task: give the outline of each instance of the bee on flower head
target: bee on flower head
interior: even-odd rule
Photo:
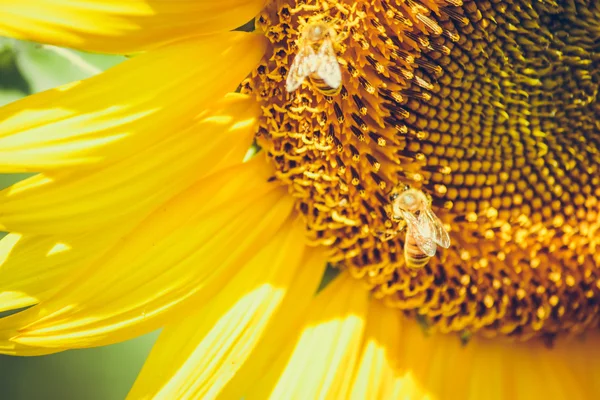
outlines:
[[[286,79],[286,90],[291,93],[295,90],[308,78],[316,89],[324,95],[331,96],[340,92],[342,79],[341,70],[334,47],[338,38],[335,30],[331,24],[322,20],[318,21],[313,20],[308,22],[302,29],[298,43],[298,51],[292,63]]]
[[[404,256],[406,264],[409,268],[421,268],[425,266],[429,260],[436,252],[438,246],[445,248],[450,247],[450,238],[441,221],[431,209],[431,202],[422,191],[410,188],[405,188],[402,190],[395,190],[390,195],[392,219],[404,221],[406,233],[404,244]],[[386,236],[382,239],[387,240],[392,238],[391,232],[386,231]]]

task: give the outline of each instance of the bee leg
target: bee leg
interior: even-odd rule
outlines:
[[[376,235],[380,240],[384,241],[388,241],[392,239],[397,235],[399,231],[390,229],[383,231],[375,231]]]

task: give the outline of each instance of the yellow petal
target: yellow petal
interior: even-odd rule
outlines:
[[[283,303],[247,360],[236,373],[225,385],[219,395],[219,399],[237,399],[245,397],[249,389],[255,387],[258,381],[271,366],[276,358],[281,355],[281,350],[295,339],[304,322],[305,316],[321,281],[311,270],[323,270],[327,259],[325,251],[313,249],[310,257],[302,266],[302,271],[294,280]]]
[[[0,240],[0,312],[34,305],[60,291],[73,278],[73,274],[77,272],[75,267],[90,262],[101,255],[108,248],[115,243],[119,236],[123,234],[129,224],[122,223],[102,233],[87,234],[71,237],[63,237],[55,235],[32,235],[10,234]]]
[[[218,101],[196,118],[193,125],[169,136],[155,145],[144,148],[130,157],[88,170],[63,170],[46,172],[20,182],[0,192],[0,230],[23,233],[54,234],[75,233],[110,227],[135,216],[146,215],[169,198],[215,170],[241,161],[250,146],[254,132],[258,109],[253,99],[241,94],[231,94]]]
[[[192,123],[199,111],[210,107],[215,100],[236,89],[239,83],[258,62],[264,51],[264,39],[258,35],[240,32],[230,32],[179,43],[133,58],[101,74],[79,82],[27,97],[0,109],[0,172],[36,172],[68,166],[84,166],[126,158],[151,145],[156,144]]]
[[[570,400],[577,398],[600,398],[600,335],[597,330],[588,333],[581,337],[568,340],[558,341],[554,347],[555,351],[549,354],[545,352],[543,357],[539,358],[540,368],[543,372],[543,379],[555,379],[553,383],[561,385],[560,393],[566,393]],[[559,380],[557,376],[565,377]]]
[[[231,278],[232,274],[255,250],[270,240],[291,212],[293,202],[284,189],[266,181],[269,170],[264,159],[260,157],[251,162],[219,172],[198,183],[163,205],[125,236],[101,258],[82,269],[78,279],[51,298],[31,308],[0,320],[0,352],[20,353],[19,345],[60,349],[101,345],[121,341],[155,329],[174,314],[207,300]]]
[[[560,340],[550,349],[541,341],[517,343],[501,339],[472,338],[465,346],[457,335],[425,333],[420,325],[411,319],[404,318],[399,310],[386,308],[372,299],[367,315],[363,312],[354,312],[367,325],[358,361],[354,362],[356,340],[344,340],[343,332],[356,338],[361,330],[356,325],[331,335],[348,317],[344,314],[327,317],[324,304],[309,310],[309,318],[317,319],[320,313],[323,320],[315,324],[307,323],[292,349],[282,349],[277,341],[266,359],[270,362],[255,364],[252,359],[247,363],[256,372],[248,374],[254,379],[243,389],[250,389],[240,394],[230,387],[243,381],[237,376],[250,372],[244,369],[230,382],[223,398],[316,398],[458,400],[505,399],[528,400],[532,399],[569,400],[581,400],[594,399],[600,397],[600,333],[588,332],[584,338]],[[345,298],[352,294],[361,298],[364,291],[358,283],[347,282]],[[345,354],[349,363],[335,362],[342,358],[329,357],[337,352]],[[352,386],[349,394],[344,390],[348,381]],[[351,379],[344,371],[355,370]],[[330,333],[324,331],[328,320]],[[317,297],[316,303],[323,298],[323,293]],[[262,380],[255,379],[264,375]]]
[[[257,382],[245,398],[250,399],[314,399],[321,398],[342,399],[348,396],[352,375],[359,353],[368,304],[368,292],[359,282],[345,275],[338,278],[317,295],[309,309],[307,319],[297,340],[291,342],[288,349],[283,351],[279,358],[265,375],[264,381]]]
[[[536,340],[520,343],[498,338],[494,339],[472,338],[465,346],[457,335],[433,333],[426,334],[414,320],[404,318],[399,329],[393,328],[395,341],[380,327],[378,338],[373,337],[381,354],[385,354],[386,361],[381,366],[388,364],[396,383],[398,397],[384,397],[437,400],[502,400],[507,399],[524,400],[537,399],[562,400],[579,400],[600,398],[598,379],[600,373],[600,334],[592,331],[583,339],[559,340],[551,350],[542,342]],[[371,340],[367,339],[354,384],[354,392],[358,396],[364,389],[366,373],[371,374],[369,387],[374,387],[379,383],[388,388],[388,383],[382,375],[374,376],[373,365],[367,365],[375,359],[366,357]],[[375,321],[369,313],[368,330],[375,329],[370,326],[392,321],[390,311],[384,321]]]
[[[252,19],[262,8],[265,0],[133,0],[123,1],[101,0],[0,0],[0,36],[4,36],[104,53],[131,53],[154,47],[166,42],[202,34],[232,30]]]
[[[208,304],[182,321],[165,328],[148,359],[141,374],[129,395],[133,399],[185,399],[192,398],[211,399],[216,397],[225,383],[236,373],[252,351],[278,311],[280,306],[292,287],[290,296],[312,297],[322,275],[325,265],[323,257],[317,257],[303,245],[305,232],[302,227],[293,228],[290,222],[264,247],[253,256],[227,286]],[[282,311],[288,313],[295,310],[285,307]]]
[[[409,399],[414,400],[424,397],[419,391],[410,372],[400,369],[400,341],[402,329],[401,324],[401,318],[397,309],[386,307],[377,301],[371,301],[368,316],[368,322],[362,352],[353,382],[352,392],[350,398],[354,400],[373,399]]]

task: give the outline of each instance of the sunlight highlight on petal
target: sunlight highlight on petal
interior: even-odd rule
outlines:
[[[122,63],[97,76],[65,86],[30,96],[0,108],[0,172],[36,172],[70,166],[84,166],[128,157],[186,127],[197,117],[198,111],[208,108],[214,101],[235,90],[241,81],[256,64],[264,52],[264,39],[258,35],[240,32],[230,32],[179,43],[144,54]],[[165,72],[169,70],[169,79],[160,79]]]
[[[11,349],[11,342],[40,347],[71,348],[106,344],[124,340],[155,329],[176,311],[185,311],[186,307],[205,301],[217,292],[254,250],[270,240],[290,214],[293,202],[278,185],[266,182],[268,169],[263,158],[258,158],[253,161],[222,171],[200,182],[163,205],[125,236],[103,257],[87,266],[78,279],[55,296],[27,310],[0,320],[0,347]]]
[[[44,234],[55,234],[74,233],[109,227],[135,215],[145,215],[172,196],[219,168],[223,168],[241,162],[252,142],[256,117],[259,111],[249,97],[239,94],[229,94],[198,115],[192,125],[166,137],[155,145],[141,149],[130,157],[89,170],[65,170],[43,173],[20,182],[0,192],[0,230]]]
[[[76,277],[81,265],[99,257],[111,245],[115,243],[118,238],[132,223],[127,222],[104,232],[67,237],[62,237],[55,235],[30,235],[10,234],[0,240],[0,311],[12,310],[33,305],[55,294]]]
[[[0,36],[10,37],[103,53],[133,53],[154,47],[166,42],[202,34],[222,32],[237,28],[253,18],[263,6],[265,0],[139,0],[117,1],[95,0],[2,0],[0,4]]]
[[[240,368],[254,348],[276,314],[291,285],[301,285],[305,295],[311,296],[323,272],[324,262],[315,267],[306,263],[309,250],[302,244],[304,232],[288,223],[264,248],[259,249],[227,286],[207,305],[181,322],[165,328],[159,339],[129,397],[133,399],[155,398],[173,399],[194,398],[211,399],[216,397],[227,382]]]
[[[292,285],[280,308],[275,315],[247,360],[223,387],[218,397],[222,399],[231,399],[244,398],[250,388],[254,387],[266,371],[271,367],[273,363],[281,354],[282,349],[288,347],[290,340],[296,338],[304,320],[314,296],[318,289],[326,264],[326,251],[321,247],[310,251],[302,262],[301,272],[294,277]]]
[[[353,370],[359,355],[361,340],[366,320],[368,301],[368,292],[359,282],[345,275],[338,278],[317,295],[310,307],[306,321],[296,342],[292,342],[289,347],[292,351],[291,355],[285,350],[267,374],[264,382],[257,383],[246,398],[250,399],[315,398],[346,398],[349,392]]]
[[[416,400],[424,397],[417,389],[413,377],[409,372],[401,371],[400,364],[400,340],[402,329],[400,316],[396,310],[384,306],[380,301],[371,301],[368,316],[368,320],[362,352],[353,382],[353,386],[350,398],[354,400],[371,399],[406,399]]]

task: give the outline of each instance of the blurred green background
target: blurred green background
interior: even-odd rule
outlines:
[[[158,333],[152,333],[141,338],[107,347],[65,352],[41,357],[12,357],[0,355],[0,400],[120,400],[125,398],[156,338]],[[124,60],[124,57],[89,54],[48,46],[0,38],[0,105],[6,104],[27,95],[91,76]],[[0,189],[20,179],[25,175],[0,175]]]

